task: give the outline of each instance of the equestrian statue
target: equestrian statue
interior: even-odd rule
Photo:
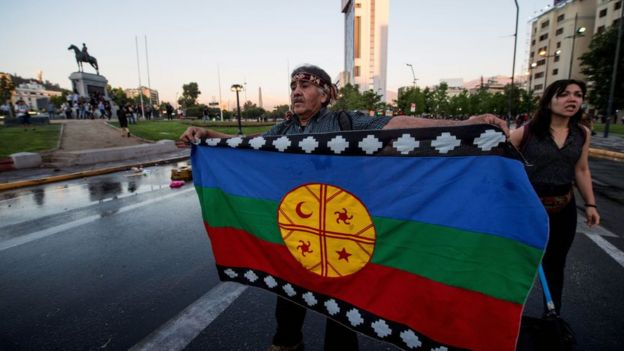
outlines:
[[[67,50],[74,50],[76,60],[80,72],[84,72],[82,62],[86,62],[96,69],[97,74],[99,75],[99,69],[96,58],[88,54],[87,47],[83,42],[83,47],[81,51],[76,45],[70,45]]]

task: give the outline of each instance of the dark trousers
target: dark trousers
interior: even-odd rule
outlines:
[[[277,330],[273,338],[273,344],[281,346],[294,346],[303,340],[302,329],[307,309],[284,298],[278,296],[277,301],[275,314],[277,323]],[[344,351],[358,351],[358,345],[357,334],[350,329],[345,327],[329,318],[327,318],[326,324],[324,350],[329,351],[339,350]]]
[[[549,215],[550,230],[548,243],[546,249],[542,262],[543,268],[550,290],[556,310],[559,314],[561,308],[561,304],[566,258],[575,236],[576,231],[577,217],[575,202],[573,198],[567,206],[560,212]]]

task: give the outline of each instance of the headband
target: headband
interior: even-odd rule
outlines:
[[[308,81],[324,90],[329,97],[330,97],[330,101],[335,101],[337,97],[337,89],[335,85],[325,80],[320,77],[310,73],[305,72],[301,72],[296,74],[291,77],[291,83],[299,81]]]

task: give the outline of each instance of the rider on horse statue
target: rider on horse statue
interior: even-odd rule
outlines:
[[[90,56],[87,50],[85,43],[82,43],[82,51],[77,46],[73,45],[69,46],[68,50],[74,50],[76,60],[80,72],[83,72],[83,67],[82,62],[86,62],[96,69],[97,74],[99,75],[99,69],[96,58],[92,56]]]

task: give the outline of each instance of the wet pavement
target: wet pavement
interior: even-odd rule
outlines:
[[[3,218],[2,223],[3,227],[21,222],[32,217],[34,211],[40,217],[64,213],[77,209],[110,201],[169,188],[171,169],[189,165],[187,161],[178,161],[158,166],[145,167],[131,166],[127,170],[112,174],[107,174],[70,180],[0,192],[0,212]]]

